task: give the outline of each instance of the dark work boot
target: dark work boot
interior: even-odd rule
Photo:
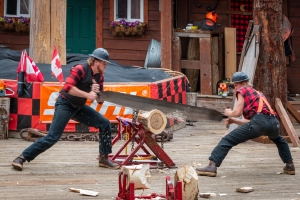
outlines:
[[[198,175],[206,176],[215,177],[217,174],[217,166],[215,162],[211,160],[210,161],[209,165],[203,168],[196,168],[196,171]]]
[[[113,163],[108,157],[108,155],[99,155],[99,165],[100,167],[104,167],[112,169],[119,169],[120,167],[117,163]]]
[[[22,154],[21,155],[17,157],[17,158],[13,160],[12,165],[14,168],[15,169],[21,171],[22,171],[23,167],[23,163],[27,161],[26,160]]]
[[[285,174],[294,175],[295,175],[295,168],[292,160],[288,162],[287,161],[286,165],[283,169]]]

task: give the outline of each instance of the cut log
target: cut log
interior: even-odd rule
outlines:
[[[137,118],[137,121],[141,123],[146,130],[151,132],[155,134],[160,134],[165,128],[167,124],[167,119],[166,115],[162,112],[158,110],[154,109],[155,110],[147,111],[140,111]]]
[[[149,171],[150,165],[148,164],[144,165],[140,164],[142,165],[123,166],[121,169],[121,173],[123,173],[121,183],[123,183],[123,179],[124,175],[127,175],[126,188],[127,190],[129,187],[129,183],[134,183],[134,189],[149,189],[150,187],[150,183],[151,179],[150,170]]]
[[[182,200],[197,200],[198,198],[199,189],[198,188],[198,177],[193,167],[189,166],[184,166],[184,167],[180,169],[175,173],[174,181],[175,185],[178,181],[181,181],[183,185],[182,186],[183,189],[182,194]]]

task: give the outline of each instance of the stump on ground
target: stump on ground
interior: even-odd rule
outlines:
[[[198,177],[196,172],[193,167],[189,166],[184,166],[184,167],[178,170],[175,174],[174,178],[174,182],[176,183],[179,181],[181,181],[183,185],[182,186],[183,189],[182,194],[182,200],[197,200],[198,198],[199,189],[198,188]]]
[[[125,174],[126,176],[127,174],[126,189],[130,188],[129,187],[129,183],[134,183],[134,189],[149,189],[150,187],[150,181],[151,177],[149,167],[150,169],[150,164],[144,165],[140,164],[142,165],[123,166],[121,169],[122,174],[123,172],[123,178]],[[123,179],[121,181],[123,184]]]

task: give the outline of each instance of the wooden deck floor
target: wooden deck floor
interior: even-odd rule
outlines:
[[[98,167],[96,158],[98,154],[98,142],[59,142],[50,149],[42,154],[30,163],[25,163],[23,172],[15,171],[11,166],[11,161],[32,143],[19,139],[11,138],[7,140],[0,140],[0,199],[19,200],[54,200],[96,199],[107,200],[115,199],[118,191],[118,171]],[[266,199],[300,199],[300,173],[299,168],[296,168],[296,175],[276,174],[282,171],[283,165],[278,155],[277,150],[274,144],[263,144],[252,141],[248,141],[235,147],[231,150],[218,171],[217,177],[199,177],[199,188],[200,192],[212,192],[217,194],[217,197],[211,197],[211,199],[229,199],[233,200],[248,199],[257,199],[261,200]],[[175,132],[173,140],[164,144],[164,149],[176,164],[180,168],[186,165],[192,165],[196,162],[205,166],[208,162],[207,158],[209,157],[210,153],[225,132],[225,127],[223,123],[212,123],[196,122],[194,126],[189,126]],[[168,169],[163,171],[155,169],[151,170],[152,180],[152,188],[144,191],[143,194],[149,194],[152,192],[165,193],[165,176],[169,175],[173,178],[176,169]],[[78,193],[69,192],[70,187],[85,189],[100,192],[97,197],[80,196]],[[300,148],[294,148],[290,143],[291,152],[294,158],[295,166],[300,166]],[[247,186],[254,188],[254,192],[245,194],[235,192],[236,188]],[[118,149],[122,142],[120,141],[113,148],[114,152]],[[135,194],[142,194],[142,191],[138,190]],[[228,195],[219,197],[220,193]]]

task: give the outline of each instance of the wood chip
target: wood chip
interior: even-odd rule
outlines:
[[[216,197],[216,194],[214,193],[200,193],[199,196],[201,198],[207,198],[212,197]]]
[[[254,191],[254,189],[250,187],[244,187],[240,188],[236,188],[236,190],[237,192],[246,193]]]

